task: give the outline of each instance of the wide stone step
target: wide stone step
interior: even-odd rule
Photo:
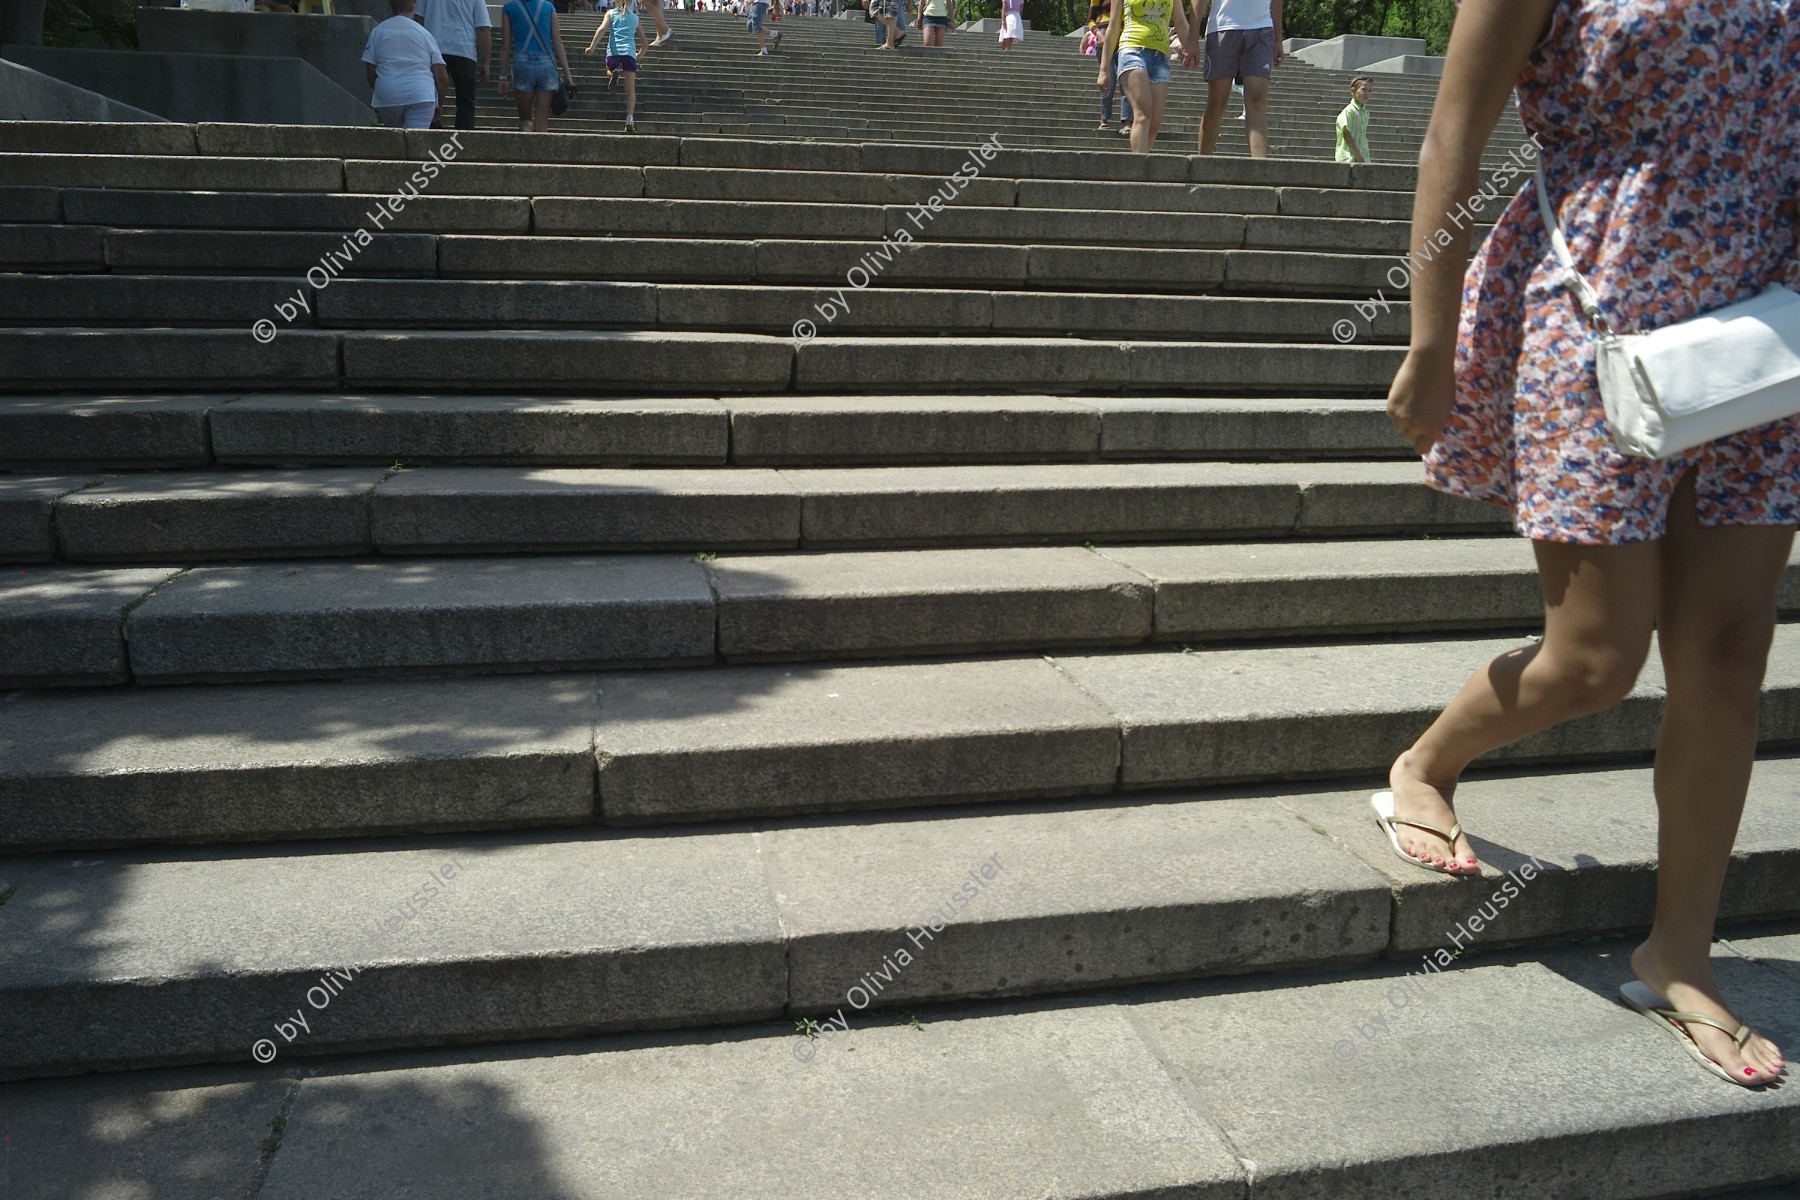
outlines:
[[[298,1200],[518,1192],[521,1179],[553,1179],[559,1200],[731,1196],[751,1200],[911,1200],[923,1178],[957,1181],[942,1194],[1016,1200],[1067,1194],[1106,1200],[1326,1195],[1365,1200],[1405,1195],[1423,1174],[1445,1189],[1476,1192],[1501,1177],[1520,1194],[1559,1200],[1651,1200],[1789,1179],[1800,1170],[1800,1105],[1789,1088],[1750,1095],[1706,1076],[1666,1037],[1614,999],[1631,943],[1614,941],[1525,958],[1498,955],[1407,979],[1404,964],[1305,973],[1276,988],[1214,984],[1117,991],[1080,1006],[923,1008],[923,1022],[860,1014],[839,1002],[812,1040],[796,1039],[786,1021],[689,1041],[616,1036],[543,1048],[386,1055],[294,1076],[252,1065],[13,1084],[13,1171],[29,1193],[55,1195],[71,1177],[96,1186],[122,1178],[192,1194]],[[1714,949],[1714,973],[1750,1020],[1785,1045],[1800,1039],[1800,937],[1788,929],[1741,937]],[[321,1031],[378,985],[366,972],[317,1012],[292,995],[242,1035],[269,1034],[277,1014],[297,1007]],[[1488,1046],[1455,1075],[1418,1072],[1414,1044]],[[154,1111],[160,1136],[151,1143],[89,1134],[133,1110]],[[1625,1063],[1641,1084],[1595,1105],[1592,1079]],[[466,1155],[472,1110],[510,1153]],[[1306,1067],[1272,1074],[1267,1065],[1301,1049]],[[1417,1115],[1396,1130],[1396,1095]],[[1558,1038],[1543,1037],[1545,1013],[1557,1013]],[[1005,1097],[1004,1118],[978,1114]],[[991,883],[996,903],[1014,877]]]
[[[1523,645],[1517,638],[1143,651],[869,664],[770,665],[558,675],[18,693],[0,712],[1,839],[14,851],[161,842],[352,836],[584,823],[626,826],[1097,794],[1115,791],[1367,775],[1375,779],[1485,660]],[[1483,762],[1573,762],[1642,757],[1655,747],[1665,694],[1654,655],[1630,698],[1615,708],[1523,740]],[[1800,626],[1779,626],[1765,686],[1760,736],[1770,750],[1800,744]]]
[[[0,468],[23,473],[79,469],[197,467],[211,463],[261,465],[514,464],[580,466],[822,466],[1154,459],[1397,458],[1408,454],[1377,400],[1265,400],[987,396],[726,397],[685,399],[510,398],[497,396],[335,395],[275,392],[244,396],[176,395],[0,396]]]
[[[1395,860],[1367,814],[1364,790],[1292,796],[1170,798],[1154,804],[658,837],[468,838],[425,846],[276,856],[243,851],[10,860],[3,869],[21,920],[0,932],[0,1073],[14,1076],[239,1058],[253,1040],[280,1037],[290,1054],[692,1026],[976,998],[1053,993],[1152,980],[1266,972],[1369,959],[1582,936],[1641,926],[1650,909],[1655,842],[1648,769],[1470,781],[1459,811],[1488,860],[1482,884],[1428,875]],[[1728,922],[1783,916],[1799,911],[1800,822],[1782,800],[1800,783],[1800,762],[1764,761],[1748,803],[1721,915]],[[108,931],[104,948],[40,935],[73,912]],[[1571,785],[1583,792],[1579,814],[1560,799]],[[256,904],[278,880],[282,903]]]
[[[539,329],[564,327],[687,330],[775,334],[792,332],[794,312],[828,315],[836,335],[1044,336],[1075,330],[1090,338],[1342,342],[1340,322],[1352,311],[1341,301],[1141,294],[1012,292],[902,288],[839,288],[823,298],[819,290],[752,285],[653,285],[573,280],[327,280],[324,288],[290,278],[114,275],[16,275],[0,300],[0,324],[216,324],[221,311],[277,315],[296,326],[353,329]],[[1406,339],[1411,307],[1403,301],[1382,304],[1370,329],[1358,331],[1366,342],[1397,343]]]
[[[453,672],[527,672],[587,667],[874,657],[1133,644],[1537,626],[1541,608],[1529,547],[1517,540],[1477,540],[1118,547],[1095,552],[1073,547],[728,556],[699,562],[680,556],[557,556],[169,568],[46,568],[5,577],[0,593],[0,687],[119,682],[170,683]],[[1800,613],[1799,561],[1780,599],[1783,613]]]
[[[1181,462],[831,468],[603,469],[445,466],[398,470],[371,467],[138,473],[93,477],[0,477],[0,512],[17,516],[9,559],[155,563],[243,557],[552,551],[777,549],[994,544],[1057,544],[1263,537],[1329,537],[1503,530],[1509,520],[1503,509],[1424,489],[1418,463],[1280,463]]]

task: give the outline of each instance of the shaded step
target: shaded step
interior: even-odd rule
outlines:
[[[170,395],[0,396],[0,466],[17,471],[198,466],[212,461],[280,466],[365,464],[720,465],[830,465],[1133,459],[1402,457],[1410,451],[1392,430],[1380,401],[972,396],[727,397],[720,399],[588,399],[569,397],[338,395],[275,392],[244,396]]]
[[[700,550],[1105,542],[1246,537],[1322,537],[1504,530],[1510,520],[1503,509],[1424,489],[1417,463],[1214,463],[1196,462],[837,468],[603,469],[444,466],[385,472],[374,467],[123,474],[76,482],[77,490],[44,498],[21,482],[21,502],[42,507],[54,500],[57,547],[71,561],[195,560],[210,557],[351,554],[374,548],[388,553],[689,549]]]
[[[1747,1097],[1704,1075],[1665,1037],[1613,999],[1628,942],[1563,950],[1540,961],[1486,960],[1433,976],[1403,1011],[1385,998],[1401,977],[1395,968],[1313,973],[1283,988],[1130,989],[1082,1006],[1019,1012],[992,1006],[925,1014],[918,1028],[844,1010],[849,1030],[800,1045],[784,1022],[688,1043],[621,1037],[518,1050],[382,1056],[291,1079],[252,1065],[16,1084],[14,1165],[24,1186],[48,1194],[66,1182],[97,1189],[119,1176],[227,1196],[258,1186],[267,1200],[445,1194],[460,1187],[502,1194],[522,1178],[553,1179],[557,1200],[733,1194],[746,1200],[902,1200],[925,1178],[954,1178],[997,1200],[1067,1194],[1115,1200],[1326,1193],[1352,1200],[1386,1200],[1428,1173],[1448,1188],[1479,1189],[1502,1175],[1520,1194],[1646,1200],[1789,1178],[1800,1171],[1800,1109],[1787,1090]],[[1791,1043],[1800,1032],[1795,996],[1800,939],[1789,931],[1738,940],[1715,951],[1715,973],[1758,1026]],[[1407,1052],[1413,1041],[1506,1047],[1506,1054],[1477,1055],[1455,1079],[1419,1074]],[[89,1133],[131,1104],[156,1111],[158,1139],[147,1144]],[[1591,1076],[1628,1062],[1641,1084],[1596,1107]],[[1295,1046],[1318,1050],[1301,1080],[1271,1080],[1264,1065]],[[512,1154],[460,1156],[472,1112]],[[1011,1097],[1007,1122],[956,1116],[996,1097]],[[635,1115],[624,1131],[584,1101],[599,1094]],[[1433,1117],[1394,1131],[1394,1095]],[[1355,1028],[1377,1016],[1391,1032],[1361,1043]],[[1557,1013],[1562,1039],[1542,1037],[1544,1013]],[[1353,1057],[1342,1061],[1331,1049],[1348,1040]]]
[[[1064,992],[1153,980],[1280,971],[1394,955],[1456,975],[1450,952],[1641,927],[1651,907],[1647,876],[1655,855],[1649,772],[1645,770],[1474,782],[1482,817],[1512,810],[1503,830],[1527,835],[1526,849],[1483,842],[1490,860],[1478,882],[1433,877],[1390,859],[1359,792],[1296,798],[1216,798],[884,824],[844,824],[661,837],[468,838],[429,845],[275,857],[239,852],[14,861],[7,870],[23,923],[0,937],[8,1003],[0,1070],[11,1076],[238,1058],[252,1039],[279,1035],[289,1055],[710,1024],[958,1000]],[[1779,759],[1752,798],[1723,916],[1731,922],[1790,914],[1800,905],[1791,870],[1800,856],[1800,826],[1781,802],[1800,768]],[[32,933],[104,923],[108,945],[33,945]],[[289,1015],[315,983],[327,985],[316,1023]],[[272,877],[283,882],[282,908],[245,914]],[[1580,785],[1588,810],[1577,819],[1553,792]],[[1595,846],[1595,818],[1627,832]],[[1407,991],[1447,980],[1414,976]],[[1258,846],[1285,866],[1269,873]]]

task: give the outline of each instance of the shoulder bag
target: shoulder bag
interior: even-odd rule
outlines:
[[[1578,271],[1549,200],[1540,160],[1534,182],[1540,211],[1562,271],[1562,281],[1601,340],[1597,352],[1598,381],[1612,438],[1622,453],[1660,459],[1720,438],[1800,414],[1800,295],[1774,284],[1760,295],[1647,333],[1617,333],[1601,312],[1595,291]]]

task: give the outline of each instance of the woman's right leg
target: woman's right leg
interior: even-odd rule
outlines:
[[[519,122],[519,129],[523,132],[533,131],[533,118],[536,92],[528,90],[522,90],[516,87],[513,91]]]
[[[534,93],[535,105],[533,127],[536,132],[548,132],[551,115],[553,91],[541,91]]]
[[[1133,125],[1132,144],[1133,152],[1148,154],[1154,146],[1167,105],[1168,83],[1147,83],[1148,76],[1144,74],[1143,100],[1133,100],[1137,115]]]
[[[1543,641],[1500,656],[1476,673],[1419,739],[1395,760],[1389,774],[1397,816],[1447,829],[1456,821],[1451,804],[1459,776],[1476,757],[1556,724],[1609,707],[1629,694],[1647,654],[1657,615],[1660,551],[1656,542],[1613,546],[1581,546],[1539,541],[1534,543],[1545,604]],[[1466,835],[1449,848],[1442,838],[1411,826],[1396,826],[1399,842],[1409,854],[1465,874],[1479,869]]]

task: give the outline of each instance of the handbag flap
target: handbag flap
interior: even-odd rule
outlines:
[[[1633,339],[1634,356],[1655,388],[1660,407],[1672,417],[1704,410],[1733,398],[1800,377],[1800,296],[1779,285],[1749,300],[1728,306]]]

